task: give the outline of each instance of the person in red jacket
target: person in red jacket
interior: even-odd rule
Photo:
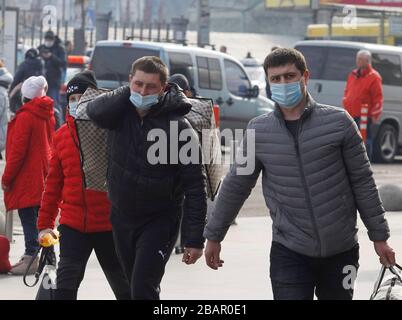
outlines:
[[[377,122],[381,116],[382,112],[383,99],[382,84],[382,79],[379,73],[372,68],[371,61],[372,60],[371,53],[367,50],[361,50],[357,53],[356,60],[357,69],[353,70],[349,75],[346,86],[343,101],[343,105],[344,107],[354,119],[358,126],[360,125],[361,113],[362,106],[366,105],[368,108],[368,116],[366,146],[368,157],[371,161],[373,148],[372,124]]]
[[[23,84],[21,90],[24,105],[17,111],[15,118],[8,125],[6,148],[6,164],[2,179],[2,185],[6,210],[17,210],[23,227],[25,242],[25,252],[20,261],[11,268],[11,273],[18,275],[23,275],[29,262],[39,248],[37,240],[38,232],[36,227],[38,212],[48,170],[48,164],[51,154],[51,146],[55,125],[55,120],[53,110],[53,99],[46,97],[47,83],[43,76],[28,78]],[[32,274],[36,271],[38,264],[38,258],[32,265],[28,273]]]
[[[93,249],[94,250],[109,283],[117,299],[130,299],[130,291],[128,281],[119,263],[115,250],[109,217],[110,205],[106,193],[86,189],[84,185],[83,172],[81,166],[79,143],[75,123],[76,111],[79,100],[88,87],[97,88],[95,76],[92,71],[83,71],[75,76],[67,85],[67,98],[69,106],[66,123],[59,128],[54,137],[53,149],[49,171],[39,213],[38,227],[40,231],[39,238],[51,233],[55,226],[55,220],[60,208],[60,225],[58,229],[60,233],[60,259],[57,271],[57,287],[55,294],[55,300],[77,300],[77,292],[84,275],[87,262]]]

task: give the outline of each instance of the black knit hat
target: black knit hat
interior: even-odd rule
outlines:
[[[39,57],[39,52],[36,48],[32,48],[28,50],[27,51],[25,54],[25,59],[35,59]]]
[[[97,84],[96,80],[95,75],[92,71],[88,70],[83,71],[77,74],[68,82],[66,92],[67,97],[67,101],[69,101],[69,97],[74,94],[84,94],[86,90],[90,87],[96,89],[97,89]]]
[[[55,33],[53,31],[49,30],[45,33],[44,38],[45,39],[54,40],[55,38]]]
[[[188,79],[187,79],[185,75],[181,74],[174,74],[169,78],[168,82],[178,84],[181,89],[186,90],[191,90]]]

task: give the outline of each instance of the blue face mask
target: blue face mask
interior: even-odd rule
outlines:
[[[77,113],[78,101],[74,101],[76,102],[70,102],[69,105],[69,113],[72,117],[76,118],[77,116],[76,111]]]
[[[130,97],[130,101],[131,101],[133,105],[139,109],[146,111],[150,110],[153,106],[157,104],[159,99],[159,94],[143,96],[140,94],[136,92],[132,92]]]
[[[272,100],[278,103],[281,108],[290,109],[294,108],[299,103],[303,97],[300,80],[296,82],[281,84],[271,84]]]

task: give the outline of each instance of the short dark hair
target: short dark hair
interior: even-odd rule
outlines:
[[[296,49],[288,48],[278,48],[269,53],[265,59],[264,64],[264,70],[267,76],[268,75],[267,70],[269,68],[283,66],[289,64],[294,64],[297,68],[302,74],[307,70],[307,66],[306,61],[302,53]]]
[[[142,72],[148,73],[159,74],[162,85],[166,84],[168,77],[169,72],[167,67],[164,63],[159,57],[153,56],[145,56],[139,59],[138,59],[134,62],[132,66],[131,75],[134,75],[137,70],[144,71]]]

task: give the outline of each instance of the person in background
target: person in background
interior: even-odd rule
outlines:
[[[67,56],[70,55],[72,55],[74,50],[74,46],[72,41],[68,40],[65,43],[65,48]]]
[[[35,76],[39,76],[44,75],[44,63],[40,56],[39,51],[35,48],[30,48],[25,54],[25,60],[19,65],[15,74],[14,79],[11,85],[9,90],[10,106],[10,113],[15,114],[22,104],[21,95],[21,87],[24,81],[30,77]]]
[[[383,101],[382,80],[381,75],[371,66],[372,58],[371,53],[367,50],[360,50],[356,56],[356,62],[357,68],[350,73],[348,77],[345,89],[343,101],[343,106],[354,119],[357,125],[360,126],[361,114],[361,110],[364,105],[366,105],[368,109],[366,149],[370,160],[372,160],[373,152],[373,148],[372,125],[380,120],[382,112]]]
[[[0,59],[0,159],[3,159],[2,152],[5,150],[7,126],[9,118],[9,100],[7,91],[10,85],[13,81],[13,77],[10,73],[5,66],[3,61]]]
[[[187,96],[185,97],[191,98],[195,97],[195,93],[192,88],[191,88],[188,80],[186,76],[182,74],[174,74],[169,78],[168,82],[177,84],[183,91],[183,93]],[[184,244],[185,242],[182,236],[181,227],[181,223],[180,225],[179,232],[175,247],[175,254],[183,254],[184,252]]]
[[[221,46],[219,51],[222,53],[228,54],[227,53],[227,47],[223,45]]]
[[[39,248],[37,224],[37,218],[51,154],[51,146],[55,125],[53,100],[46,95],[48,84],[43,76],[28,78],[21,87],[21,91],[23,99],[23,105],[17,112],[14,118],[8,125],[6,148],[6,164],[2,178],[2,188],[4,192],[4,200],[7,211],[17,210],[22,224],[25,241],[25,252],[19,262],[12,267],[11,273],[15,275],[23,275],[34,255]],[[34,274],[38,266],[38,256],[27,273]]]
[[[67,58],[65,50],[61,43],[61,40],[55,35],[53,31],[50,30],[45,33],[45,41],[38,49],[42,58],[45,63],[45,76],[49,85],[48,94],[54,101],[55,113],[58,129],[64,121],[60,101],[60,87],[64,81],[64,77],[66,73],[67,63]]]

